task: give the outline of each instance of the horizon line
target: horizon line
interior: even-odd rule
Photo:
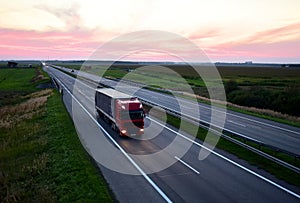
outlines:
[[[210,61],[204,62],[192,62],[172,61],[163,61],[157,60],[159,61],[133,60],[121,60],[115,61],[107,59],[108,60],[95,60],[75,59],[51,59],[47,60],[35,59],[1,59],[0,62],[17,61],[21,62],[32,61],[41,61],[45,62],[50,61],[57,61],[66,62],[70,61],[77,62],[84,62],[88,61],[101,62],[110,62],[133,63],[151,63],[178,64],[186,64],[190,63],[197,64],[233,64],[254,65],[259,64],[274,65],[278,64],[283,65],[300,65],[300,62],[257,62],[253,61],[233,62],[226,61],[208,62]]]

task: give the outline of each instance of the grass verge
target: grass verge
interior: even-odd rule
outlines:
[[[38,78],[38,73],[34,70],[24,70],[29,77],[23,77],[23,81],[10,87],[12,88],[6,92],[19,92],[20,94],[15,95],[15,104],[9,104],[5,103],[0,108],[0,202],[99,202],[114,202],[113,197],[104,179],[82,146],[75,130],[73,123],[66,110],[57,91],[49,89],[39,90],[31,87],[39,83],[44,82],[44,78]],[[20,84],[30,84],[25,88],[20,87]],[[5,91],[5,88],[0,86],[1,91]],[[12,81],[14,76],[9,76]],[[5,96],[2,100],[6,100]],[[10,71],[14,72],[12,68]]]
[[[82,146],[75,130],[73,123],[61,101],[60,97],[56,91],[53,96],[49,100],[47,104],[47,116],[45,119],[45,125],[51,124],[47,130],[47,132],[49,139],[49,152],[51,155],[52,161],[51,165],[52,167],[51,172],[49,175],[52,179],[52,183],[60,183],[53,187],[52,187],[59,200],[63,202],[68,201],[72,201],[87,202],[96,200],[100,202],[112,202],[112,198],[103,177],[99,174],[98,169],[91,164],[92,161]]]
[[[261,118],[281,123],[297,127],[300,127],[299,117],[289,115],[278,112],[272,110],[250,107],[242,106],[227,102],[227,109],[230,110],[241,113]],[[113,78],[122,78],[127,73],[124,68],[112,68],[106,71],[105,75],[110,76]],[[192,86],[203,85],[201,78],[195,78],[190,75],[186,76],[188,81],[190,82]],[[97,69],[97,67],[94,67],[90,70],[82,70],[93,74],[100,75],[105,74],[101,68]],[[202,96],[198,96],[198,102],[207,104],[211,105],[211,101],[209,99]],[[297,77],[287,80],[281,79],[283,80],[277,79],[276,82],[280,81],[285,83],[283,84],[288,86],[290,82],[298,81]],[[159,88],[148,86],[147,88],[151,90],[163,93],[168,94],[168,91],[165,91]],[[232,70],[228,74],[226,71],[227,69],[223,70],[222,68],[222,73],[226,75],[235,74],[237,73]],[[75,65],[71,65],[67,66],[65,65],[66,67],[74,69],[79,69],[79,67]],[[178,94],[179,97],[182,97],[188,99],[192,99],[187,95]],[[282,70],[275,69],[276,74],[283,74]],[[261,80],[272,81],[271,78],[258,78]],[[217,100],[213,104],[222,108],[222,104],[219,105]],[[242,79],[247,81],[249,80],[254,82],[247,77],[242,77]],[[77,77],[72,74],[66,71],[62,71],[74,77]],[[292,72],[296,70],[290,70],[292,75],[296,75]],[[258,74],[254,71],[249,71],[253,74]],[[140,81],[141,82],[147,78],[143,77]],[[178,85],[172,84],[172,87],[177,87]],[[154,83],[152,77],[150,82]],[[233,78],[239,77],[236,74]],[[228,76],[224,80],[228,81]],[[135,77],[136,80],[139,77]],[[159,81],[162,81],[160,78]],[[165,78],[163,81],[166,81]],[[187,71],[184,72],[186,74]]]
[[[261,118],[273,121],[280,123],[289,125],[300,128],[300,118],[298,117],[293,116],[270,110],[266,109],[261,109],[253,107],[240,106],[229,102],[225,102],[227,103],[227,110],[230,110],[236,112]],[[196,95],[197,99],[198,102],[210,105],[212,105],[212,104],[217,107],[224,108],[224,102],[220,101],[212,101],[208,98]],[[182,94],[178,94],[177,96],[188,100],[192,100],[190,95],[186,93]],[[193,94],[193,102],[195,96]]]
[[[233,143],[228,141],[225,139],[221,138],[218,143],[217,147],[235,155],[241,159],[248,161],[250,164],[255,165],[275,175],[277,178],[282,179],[290,183],[295,185],[300,186],[300,181],[296,180],[290,177],[299,177],[300,179],[300,175],[290,170],[256,154]],[[258,144],[246,143],[265,152],[280,159],[296,166],[300,167],[299,160],[295,158],[285,154],[277,152],[268,148],[259,146]],[[189,133],[191,129],[195,129],[197,127],[185,121],[181,121],[176,117],[169,115],[168,114],[168,118],[167,122],[174,127],[179,128],[180,122],[184,122],[183,126],[185,131]],[[198,127],[197,139],[204,140],[207,133],[207,130]],[[157,119],[162,119],[161,115],[162,114],[158,113]],[[150,89],[154,91],[160,91],[155,88]],[[183,95],[186,97],[188,95]],[[265,115],[260,115],[264,116],[265,119]],[[292,123],[287,122],[288,124]],[[254,114],[257,116],[258,114]]]
[[[300,187],[300,174],[290,170],[267,159],[259,155],[229,141],[221,137],[218,142],[216,147],[236,156],[240,159],[247,161],[247,162],[272,174],[279,179],[286,181],[286,182]],[[193,129],[198,128],[197,137],[199,139],[202,141],[205,139],[208,131],[206,129],[200,128],[188,122],[169,114],[167,114],[167,122],[168,124],[177,128],[181,127],[181,131],[182,130],[188,133],[193,134]],[[290,162],[292,161],[296,166],[300,166],[299,160],[295,160],[278,153],[277,155],[273,152],[267,149],[261,149],[264,151],[283,160]],[[164,113],[157,109],[151,109],[151,115],[159,119],[164,120]],[[146,109],[150,110],[150,106],[144,105]],[[218,138],[216,137],[211,140]]]

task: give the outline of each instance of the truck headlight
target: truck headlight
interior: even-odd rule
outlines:
[[[126,134],[128,132],[125,130],[121,130],[122,135],[123,134]]]
[[[140,129],[140,132],[144,132],[144,129]]]

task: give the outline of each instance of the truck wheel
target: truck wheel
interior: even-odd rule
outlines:
[[[113,123],[111,123],[111,129],[114,131],[116,131],[116,125]]]
[[[115,133],[116,132],[118,136],[121,136],[121,133],[118,127],[116,125],[115,129]]]
[[[98,117],[103,119],[104,115],[98,110],[97,111]]]

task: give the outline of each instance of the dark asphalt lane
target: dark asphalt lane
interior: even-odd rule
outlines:
[[[74,100],[66,90],[65,90],[63,94],[63,100],[68,111],[73,117],[75,123],[82,123],[84,127],[79,127],[75,125],[77,132],[82,143],[86,150],[91,156],[93,158],[100,169],[111,190],[112,190],[117,200],[121,202],[164,202],[164,200],[151,185],[147,182],[143,176],[139,175],[129,175],[121,173],[111,170],[103,165],[100,161],[107,157],[110,152],[109,148],[117,149],[111,144],[105,136],[101,136],[102,132],[99,128],[79,105]],[[138,173],[132,165],[122,154],[118,154],[116,157],[117,160],[107,160],[107,162],[114,162],[118,165],[129,168],[130,171],[131,169],[134,173]],[[69,87],[67,84],[72,84],[72,81],[64,83]],[[81,100],[86,100],[86,98],[82,97]],[[102,148],[105,144],[107,148]]]
[[[136,162],[144,171],[152,171],[160,165],[169,162],[174,162],[174,164],[164,170],[150,174],[150,178],[162,189],[172,201],[177,202],[286,202],[298,202],[300,200],[275,186],[235,165],[211,153],[205,160],[201,161],[198,158],[200,147],[194,144],[190,147],[185,155],[181,159],[187,166],[181,162],[176,160],[175,156],[179,155],[174,151],[168,151],[157,157],[154,161],[142,155],[155,154],[170,145],[178,135],[167,129],[163,129],[160,133],[161,127],[156,123],[147,119],[144,138],[151,137],[152,139],[146,140],[138,140],[131,138],[121,138],[112,131],[107,124],[100,120],[99,121],[112,136]],[[142,176],[134,176],[126,175],[112,171],[106,168],[99,161],[99,165],[106,179],[119,200],[123,202],[158,202],[162,201],[161,197],[157,193]],[[72,102],[71,98],[65,91],[64,96],[64,101],[69,111],[76,114],[75,123],[82,123],[84,127],[77,129],[82,142],[86,149],[96,161],[106,157],[114,147],[107,148],[111,143],[107,141],[107,137],[101,135],[99,127],[88,117],[84,111],[80,108],[75,108],[76,102]],[[80,91],[78,95],[78,90],[73,90],[77,92],[78,100],[83,103],[85,108],[92,114],[94,110],[93,92],[91,88],[86,87],[83,85],[76,85]],[[74,79],[52,69],[47,70],[52,72],[72,90],[74,84]],[[118,156],[113,160],[108,161],[124,167],[127,167],[134,171],[136,170],[123,156]],[[185,146],[186,139],[179,139],[179,142],[174,145],[178,149]],[[154,132],[160,132],[153,138],[152,137]],[[78,109],[79,112],[74,112],[74,109]],[[295,189],[292,186],[286,185],[288,187]],[[295,188],[299,194],[299,188]],[[194,170],[198,171],[200,174],[196,173]],[[247,167],[253,167],[246,164]],[[225,152],[221,152],[227,156]]]
[[[300,129],[294,127],[276,123],[265,120],[259,119],[255,117],[251,117],[246,115],[240,116],[242,115],[230,112],[226,114],[226,121],[224,127],[224,129],[240,134],[243,136],[251,138],[281,149],[300,155]],[[177,100],[173,97],[159,93],[150,92],[149,90],[142,90],[138,91],[136,95],[140,98],[174,110],[178,112],[183,111],[188,115],[194,118],[195,112],[199,105],[189,101],[182,101],[182,103],[188,103],[184,106],[181,105],[181,110],[178,106]],[[211,111],[209,106],[202,104],[200,106],[200,120],[204,120],[205,122],[209,123],[211,118]],[[224,113],[224,110],[217,108],[218,111]],[[123,92],[128,92],[125,88]]]
[[[215,107],[216,111],[221,114],[226,114],[226,121],[224,127],[225,130],[238,134],[242,136],[256,140],[268,145],[276,147],[298,155],[300,155],[300,128],[295,127],[260,118],[252,116],[231,111],[224,112],[224,109]],[[191,101],[185,99],[179,98],[181,104],[186,104],[184,105],[178,106],[178,101],[170,95],[155,92],[145,89],[141,89],[138,91],[133,93],[141,99],[145,100],[172,110],[176,112],[185,112],[189,117],[209,123],[211,120],[211,106],[204,104]],[[80,71],[75,71],[75,73],[83,77],[85,77],[97,82],[101,81],[102,82],[109,86],[117,87],[126,93],[132,93],[132,87],[126,83],[119,83],[115,81],[101,78],[95,75]],[[200,109],[200,118],[195,118],[195,110]],[[62,68],[66,71],[70,71],[70,69]]]

